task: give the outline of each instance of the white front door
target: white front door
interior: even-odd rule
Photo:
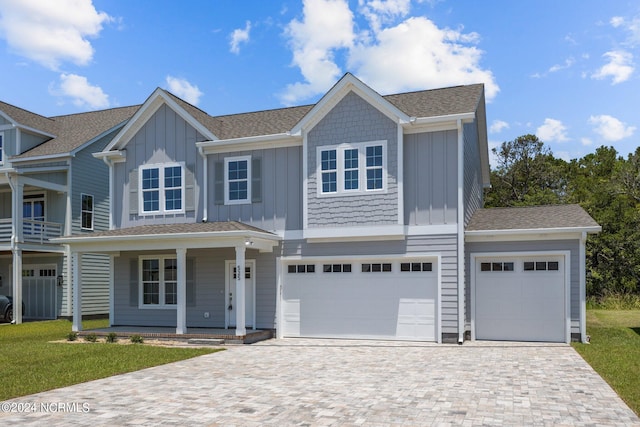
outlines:
[[[255,329],[256,325],[255,318],[255,279],[254,275],[255,267],[255,260],[246,260],[245,265],[245,326]],[[226,323],[227,327],[236,327],[236,306],[237,302],[235,298],[236,290],[236,270],[235,261],[226,261],[226,313]]]

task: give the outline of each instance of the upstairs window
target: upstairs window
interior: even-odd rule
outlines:
[[[141,186],[140,193],[142,209],[143,213],[183,212],[184,186],[184,172],[182,166],[174,164],[170,165],[157,165],[141,168],[141,175],[140,180]]]
[[[225,204],[242,204],[251,203],[250,194],[251,196],[251,156],[234,157],[225,158],[225,178],[224,182],[225,190]]]
[[[81,230],[93,230],[94,206],[93,199],[92,195],[85,194],[81,194]]]
[[[359,194],[375,191],[386,191],[386,141],[369,142],[350,144],[342,144],[338,146],[322,147],[317,148],[318,164],[318,175],[319,179],[318,190],[318,195],[336,195]]]

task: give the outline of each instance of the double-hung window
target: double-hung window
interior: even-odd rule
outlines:
[[[154,165],[141,168],[141,175],[140,179],[141,185],[140,192],[142,210],[143,214],[150,213],[159,213],[184,212],[184,171],[182,166],[177,164],[169,164],[167,165]]]
[[[224,183],[225,189],[225,204],[242,204],[251,203],[251,156],[239,156],[233,157],[225,158],[225,165],[224,169],[225,177]]]
[[[81,194],[81,230],[93,230],[94,206],[94,199],[92,195],[85,194]]]
[[[386,141],[373,141],[363,143],[343,144],[336,146],[325,146],[317,148],[318,164],[318,175],[319,179],[318,190],[318,195],[336,195],[359,194],[375,191],[386,191]]]
[[[175,257],[146,257],[140,259],[140,285],[141,307],[166,308],[172,308],[176,306],[177,302],[177,261]]]

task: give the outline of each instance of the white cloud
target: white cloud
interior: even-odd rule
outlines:
[[[625,21],[626,20],[622,17],[618,16],[614,17],[613,16],[610,20],[610,24],[615,28],[617,28],[623,25]]]
[[[337,52],[344,52],[345,67],[382,94],[387,93],[473,83],[484,83],[488,102],[500,91],[492,72],[481,67],[480,62],[483,52],[475,46],[479,39],[478,34],[438,27],[426,17],[411,17],[393,25],[394,20],[403,19],[409,11],[409,3],[403,0],[371,1],[360,0],[358,12],[365,16],[370,28],[354,34],[354,16],[346,0],[305,0],[302,21],[294,20],[289,23],[286,33],[293,51],[293,65],[300,68],[305,81],[289,85],[281,97],[286,105],[326,92],[344,72],[335,57]]]
[[[230,50],[232,53],[239,54],[240,50],[240,45],[248,43],[250,39],[251,22],[246,20],[246,24],[244,29],[236,29],[231,33],[230,40]]]
[[[582,144],[582,145],[586,146],[590,146],[594,143],[593,142],[590,138],[584,137],[580,140]]]
[[[633,63],[633,55],[629,52],[621,50],[607,52],[602,56],[608,58],[609,62],[603,66],[597,71],[590,76],[595,79],[604,79],[611,77],[614,85],[628,80],[634,70]]]
[[[193,85],[185,79],[174,77],[170,75],[166,77],[166,81],[169,91],[189,103],[196,106],[199,102],[200,98],[203,94],[196,85]]]
[[[98,36],[104,23],[113,20],[110,16],[103,12],[98,12],[90,0],[60,0],[52,1],[30,0],[1,0],[0,5],[0,36],[6,39],[8,46],[18,54],[35,61],[51,69],[57,70],[62,62],[68,61],[78,65],[86,65],[92,60],[94,50],[87,38]]]
[[[604,140],[612,142],[618,141],[624,138],[632,136],[636,128],[637,127],[627,125],[616,118],[609,115],[599,115],[589,117],[589,124],[594,125],[594,132],[601,136]]]
[[[542,141],[547,142],[564,142],[569,140],[566,134],[567,129],[561,121],[556,119],[546,118],[544,122],[541,126],[536,129],[536,134]]]
[[[490,126],[489,131],[491,133],[499,133],[503,130],[509,128],[509,124],[507,122],[500,120],[494,120]]]
[[[557,64],[552,66],[549,70],[550,74],[551,73],[563,70],[569,68],[575,64],[575,59],[573,58],[569,58],[565,60],[564,64]]]
[[[98,86],[92,85],[89,83],[86,77],[74,74],[61,74],[59,86],[50,88],[50,94],[57,96],[62,96],[71,98],[74,105],[81,107],[89,107],[93,109],[100,108],[106,108],[110,106],[109,96]]]

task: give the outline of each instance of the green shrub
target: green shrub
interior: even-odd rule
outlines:
[[[597,297],[595,296],[591,296],[587,298],[586,305],[588,309],[622,310],[633,310],[640,309],[640,295],[636,294],[626,293],[624,294],[611,294]]]
[[[110,332],[106,337],[105,341],[108,343],[115,343],[118,341],[117,334],[113,332]]]
[[[67,335],[67,341],[76,341],[78,337],[78,336],[77,332],[69,332]]]
[[[97,341],[97,337],[95,333],[91,333],[84,336],[84,340],[87,342],[91,342],[95,343]]]
[[[142,344],[144,341],[143,337],[137,334],[130,336],[130,342],[136,344]]]

